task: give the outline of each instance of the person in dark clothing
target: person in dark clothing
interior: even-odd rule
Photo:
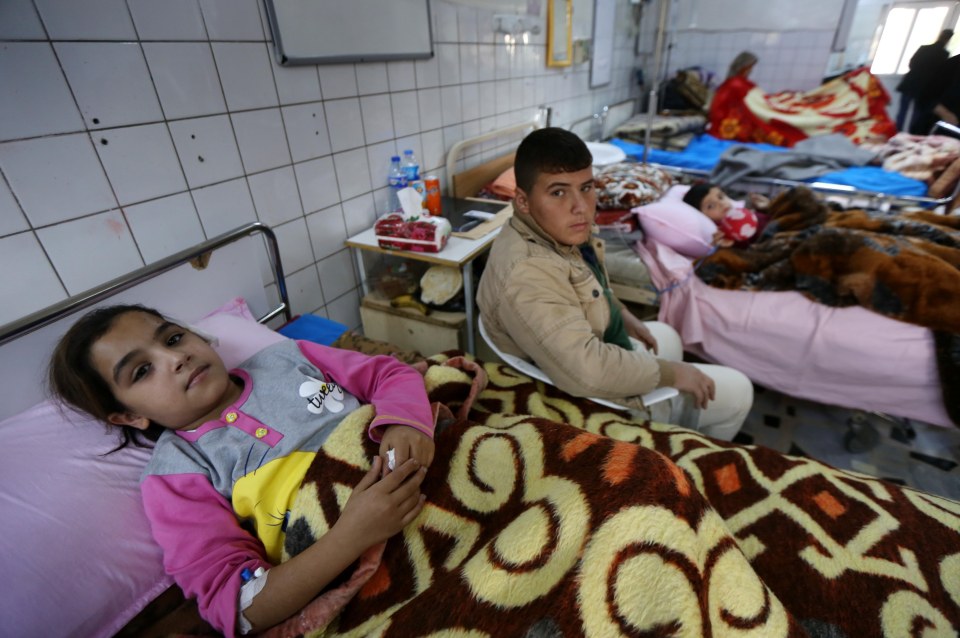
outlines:
[[[930,120],[940,88],[938,80],[941,70],[949,55],[946,47],[953,34],[952,30],[944,29],[934,43],[920,46],[911,58],[908,72],[896,88],[901,94],[900,103],[896,120],[897,129],[903,131],[909,109],[913,103],[913,116],[910,121],[909,132],[916,134],[926,134],[929,130],[929,126],[924,130],[920,130],[926,122]]]
[[[943,65],[943,73],[941,79],[937,83],[940,89],[939,93],[933,107],[930,120],[926,123],[928,132],[938,119],[956,126],[960,123],[960,53],[946,61]]]

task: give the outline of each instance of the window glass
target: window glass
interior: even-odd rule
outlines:
[[[946,6],[939,7],[919,9],[904,50],[897,72],[902,75],[909,71],[909,60],[921,45],[934,43],[942,29],[948,10]]]
[[[914,9],[895,7],[888,14],[871,68],[871,72],[875,74],[891,74],[895,73],[911,28],[916,13]]]
[[[938,2],[895,4],[887,14],[871,67],[871,72],[878,75],[897,74],[905,74],[909,69],[909,61],[920,46],[933,43],[942,29],[949,26],[947,20],[950,14],[951,3]],[[951,55],[960,51],[960,38],[955,38],[947,45]],[[960,18],[959,16],[954,30],[960,32]]]

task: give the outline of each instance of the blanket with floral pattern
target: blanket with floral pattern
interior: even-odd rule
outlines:
[[[728,79],[718,87],[710,106],[708,133],[718,138],[748,142],[760,142],[783,146],[792,146],[800,140],[817,135],[840,133],[856,143],[885,140],[896,134],[896,126],[885,111],[890,99],[882,84],[870,73],[868,68],[862,66],[808,91],[784,91],[767,94],[745,77],[737,76]]]
[[[757,636],[952,636],[960,618],[960,504],[757,447],[723,443],[677,427],[641,422],[533,381],[505,367],[447,354],[429,358],[424,375],[431,398],[446,405],[436,438],[437,454],[423,487],[429,502],[414,523],[364,559],[345,584],[322,596],[297,617],[271,631],[271,636]],[[369,406],[351,415],[324,445],[303,482],[290,524],[320,536],[331,526],[377,450],[363,434],[373,411]]]

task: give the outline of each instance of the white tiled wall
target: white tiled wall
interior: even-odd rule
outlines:
[[[832,30],[762,31],[733,31],[715,32],[695,30],[676,31],[672,36],[669,64],[670,75],[679,69],[695,66],[700,66],[715,73],[718,83],[724,79],[729,65],[740,51],[748,50],[756,54],[759,60],[749,78],[768,93],[783,90],[806,90],[814,88],[820,84],[825,74],[834,34]]]
[[[554,108],[554,124],[564,126],[606,104],[636,95],[630,1],[619,0],[612,83],[590,91],[588,64],[556,70],[545,67],[545,34],[514,42],[493,33],[492,11],[431,0],[436,56],[430,60],[292,67],[276,66],[263,7],[255,0],[1,0],[0,7],[0,267],[0,325],[255,218],[277,229],[295,312],[315,312],[354,326],[359,324],[357,275],[342,240],[370,225],[387,200],[386,177],[390,154],[414,148],[425,170],[439,174],[445,184],[444,155],[455,141],[533,117],[540,103]],[[464,162],[465,168],[505,151],[487,146]],[[574,16],[578,32],[590,32],[589,16]]]
[[[661,80],[672,77],[677,70],[698,66],[714,75],[714,89],[725,77],[729,65],[739,52],[749,49],[760,59],[750,77],[766,92],[785,90],[807,90],[818,86],[826,74],[836,24],[820,24],[815,28],[785,28],[781,30],[760,29],[751,25],[751,17],[746,10],[729,17],[724,29],[708,29],[702,25],[690,26],[689,22],[698,5],[716,0],[666,0],[670,3],[662,59]],[[638,66],[643,67],[648,84],[652,77],[660,0],[655,0],[643,8],[643,18],[640,26]],[[802,12],[801,5],[794,3],[780,3],[790,7]],[[784,25],[792,21],[792,16],[784,16]],[[734,28],[738,21],[742,23],[742,28]]]

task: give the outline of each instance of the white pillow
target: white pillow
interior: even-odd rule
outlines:
[[[592,162],[593,166],[604,166],[621,162],[627,161],[626,153],[621,148],[609,143],[589,142],[585,143],[593,158]]]
[[[695,258],[704,257],[713,251],[713,237],[718,229],[715,223],[702,213],[679,198],[669,195],[658,201],[632,209],[637,216],[646,236],[671,248],[681,254]]]

